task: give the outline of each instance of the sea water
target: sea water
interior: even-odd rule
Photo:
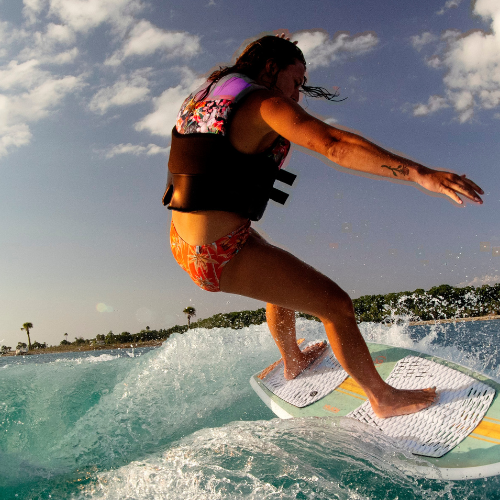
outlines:
[[[249,387],[249,377],[280,357],[265,324],[242,329],[196,329],[169,338],[161,347],[0,358],[0,499],[6,499],[240,499],[409,499],[500,499],[500,477],[455,482],[420,478],[413,471],[423,458],[412,458],[389,439],[358,422],[345,418],[278,420]],[[474,369],[498,380],[500,376],[500,320],[424,326],[361,324],[365,340],[386,343],[438,355]],[[299,319],[297,323],[298,336],[310,340],[327,338],[320,323]]]

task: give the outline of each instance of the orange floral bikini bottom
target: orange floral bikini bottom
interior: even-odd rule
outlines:
[[[250,221],[249,221],[234,231],[212,243],[204,245],[190,245],[183,240],[178,234],[172,221],[170,231],[170,244],[175,259],[182,269],[186,271],[194,282],[201,288],[207,291],[216,292],[220,291],[219,281],[224,266],[239,252],[246,242],[250,233]]]

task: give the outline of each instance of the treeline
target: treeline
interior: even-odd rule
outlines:
[[[168,339],[172,334],[177,333],[184,334],[188,329],[188,325],[176,325],[168,329],[152,330],[149,326],[137,333],[133,334],[125,331],[119,334],[114,334],[111,330],[107,335],[99,334],[93,339],[85,339],[82,337],[75,338],[73,342],[66,340],[61,341],[60,345],[73,345],[77,346],[84,345],[102,345],[129,344]],[[243,311],[224,314],[220,313],[206,319],[202,319],[195,322],[191,322],[190,328],[225,328],[240,329],[247,326],[261,324],[266,322],[265,309],[263,308],[253,311]]]
[[[224,328],[239,329],[253,325],[258,325],[266,322],[266,316],[264,307],[253,311],[248,310],[228,313],[224,314],[220,313],[206,319],[202,319],[195,322],[191,323],[191,328],[205,328],[209,329],[214,328]]]
[[[490,314],[500,314],[500,283],[493,286],[486,285],[476,288],[472,286],[461,288],[444,285],[434,287],[427,291],[420,289],[410,292],[391,293],[384,295],[366,295],[353,300],[357,323],[366,322],[389,323],[403,318],[408,321],[421,321],[484,316]],[[243,311],[226,314],[218,314],[191,324],[191,328],[228,328],[239,329],[253,325],[257,325],[265,322],[265,308],[252,311]],[[319,321],[316,317],[299,312],[298,316]]]
[[[408,321],[420,321],[484,316],[490,314],[500,314],[500,283],[493,286],[485,285],[477,288],[471,287],[458,288],[447,285],[436,286],[427,291],[420,289],[410,292],[391,293],[384,295],[366,295],[353,300],[357,322],[379,322],[391,323],[403,318]],[[115,334],[111,331],[106,335],[98,335],[93,339],[75,338],[74,342],[63,340],[60,345],[103,345],[132,344],[150,341],[160,341],[168,339],[174,333],[185,333],[188,329],[188,325],[176,325],[168,329],[153,330],[148,327],[135,334],[128,332]],[[206,319],[202,319],[191,323],[190,328],[224,328],[239,329],[253,325],[258,325],[266,322],[265,308],[261,308],[253,311],[248,310],[223,314],[219,313]],[[319,321],[315,316],[299,313],[298,316]]]
[[[36,341],[30,344],[32,349],[44,349],[48,347],[48,345],[44,342],[45,343],[40,343]],[[0,346],[0,354],[4,354],[10,352],[12,349],[12,347],[4,345]],[[27,343],[22,342],[18,342],[17,347],[16,345],[16,350],[27,349],[28,347]]]
[[[105,345],[126,344],[130,344],[160,340],[165,340],[175,333],[185,333],[189,328],[185,325],[176,325],[168,329],[162,329],[158,330],[152,329],[148,326],[144,329],[137,333],[123,332],[119,334],[115,334],[110,330],[107,335],[99,334],[94,339],[85,339],[82,337],[76,337],[72,343],[67,340],[60,341],[60,346],[81,345]]]
[[[472,286],[461,288],[444,285],[434,287],[427,291],[420,289],[410,292],[391,293],[384,295],[366,295],[354,300],[355,311],[358,322],[393,322],[399,318],[403,318],[410,321],[421,321],[485,316],[491,314],[500,314],[500,283],[493,286],[486,285],[476,288]]]

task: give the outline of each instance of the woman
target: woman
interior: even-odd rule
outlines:
[[[375,368],[366,345],[357,326],[352,302],[348,295],[330,279],[288,252],[268,243],[250,227],[250,221],[261,218],[269,197],[283,203],[287,196],[273,187],[274,181],[294,182],[280,170],[291,142],[305,147],[346,168],[417,183],[430,191],[445,194],[458,203],[462,203],[458,193],[481,204],[482,189],[464,176],[433,170],[389,152],[359,136],[330,126],[306,113],[299,105],[299,92],[334,99],[324,89],[305,86],[305,57],[297,46],[282,37],[265,36],[249,45],[233,66],[212,73],[206,84],[186,99],[180,111],[173,132],[167,188],[163,202],[173,210],[170,235],[172,251],[177,261],[202,289],[238,294],[267,302],[267,322],[284,360],[285,378],[292,379],[308,366],[326,347],[323,343],[314,345],[301,352],[296,343],[295,326],[295,310],[317,316],[323,323],[333,352],[343,367],[364,389],[376,414],[381,418],[416,412],[432,404],[436,397],[435,388],[412,391],[394,389],[383,381]]]

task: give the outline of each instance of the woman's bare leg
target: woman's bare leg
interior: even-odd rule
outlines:
[[[356,324],[352,302],[348,295],[330,279],[288,252],[269,244],[253,231],[246,244],[236,257],[227,264],[221,277],[220,286],[222,291],[246,296],[267,302],[293,311],[297,310],[317,316],[323,323],[331,346],[338,360],[347,372],[359,383],[366,393],[375,412],[380,418],[416,412],[429,406],[436,398],[435,389],[430,389],[411,391],[394,389],[384,382],[376,370],[365,342]]]
[[[266,317],[268,326],[282,356],[284,363],[284,375],[286,379],[292,379],[296,377],[322,353],[326,347],[326,343],[320,343],[307,347],[301,351],[298,346],[296,341],[295,318],[295,311],[273,304],[268,303],[266,307]]]

